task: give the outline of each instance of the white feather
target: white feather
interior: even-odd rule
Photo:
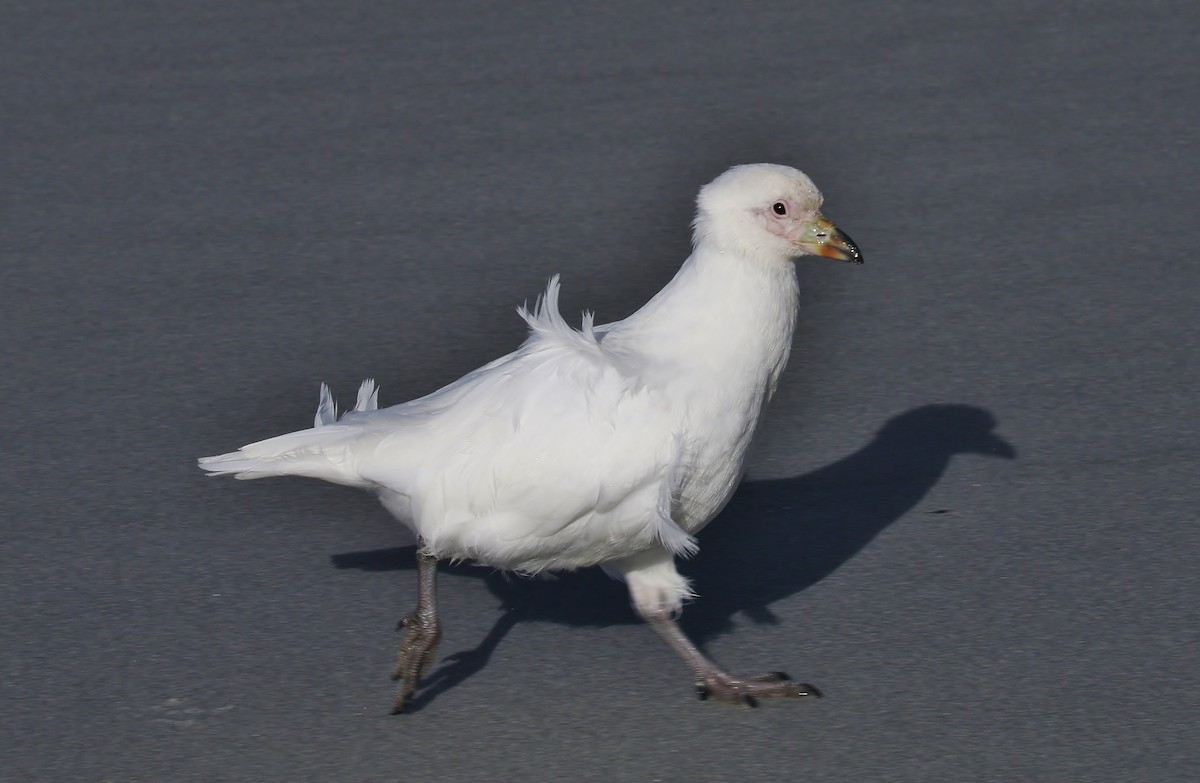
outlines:
[[[363,381],[359,388],[356,403],[353,410],[357,412],[372,411],[378,409],[378,390],[374,379],[368,379]]]
[[[314,427],[322,427],[336,422],[338,418],[336,404],[332,396],[329,388],[327,384],[322,383],[320,389],[320,395],[318,408],[314,420]]]

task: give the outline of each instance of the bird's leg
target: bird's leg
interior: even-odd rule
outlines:
[[[693,672],[696,691],[700,699],[706,699],[710,696],[723,702],[755,706],[757,698],[774,698],[781,697],[794,698],[807,696],[820,697],[820,692],[813,685],[790,681],[787,675],[781,672],[775,672],[748,678],[739,678],[725,672],[699,650],[683,632],[670,612],[666,610],[642,613],[645,620],[682,656]]]
[[[417,553],[418,589],[418,602],[416,610],[403,618],[398,627],[406,629],[398,649],[395,668],[392,679],[401,681],[394,703],[393,714],[402,712],[433,658],[434,651],[441,636],[441,625],[437,615],[436,588],[437,558],[425,548],[423,540]]]

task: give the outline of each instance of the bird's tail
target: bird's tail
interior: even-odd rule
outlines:
[[[327,384],[322,384],[319,404],[312,429],[298,431],[243,446],[238,451],[198,459],[198,465],[210,475],[232,474],[237,479],[252,479],[285,475],[305,476],[351,486],[366,486],[357,469],[352,448],[364,432],[360,427],[338,423],[337,409]],[[367,380],[360,386],[354,411],[360,412],[376,410],[378,391],[373,380]]]

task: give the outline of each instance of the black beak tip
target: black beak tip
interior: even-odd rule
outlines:
[[[860,249],[850,236],[843,231],[839,231],[843,241],[849,250],[851,255],[849,261],[857,265],[862,265],[864,262]]]

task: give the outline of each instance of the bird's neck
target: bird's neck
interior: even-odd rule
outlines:
[[[770,396],[787,360],[796,321],[798,295],[796,274],[792,262],[779,259],[748,259],[735,257],[702,243],[683,265],[674,279],[641,309],[615,327],[605,339],[605,346],[658,360],[666,372],[702,375],[714,390],[727,386],[726,394],[754,393],[752,386]]]

